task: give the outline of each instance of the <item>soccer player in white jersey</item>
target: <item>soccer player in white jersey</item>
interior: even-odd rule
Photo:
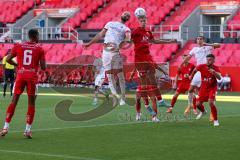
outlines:
[[[130,18],[130,12],[125,11],[121,16],[121,20],[119,21],[114,21],[108,22],[102,30],[89,42],[83,45],[86,47],[88,47],[97,42],[102,38],[104,37],[104,47],[102,56],[103,66],[109,82],[109,86],[113,96],[113,104],[114,106],[118,104],[118,100],[119,101],[121,106],[125,104],[125,80],[123,70],[123,65],[122,58],[120,55],[119,51],[121,47],[122,46],[126,44],[131,42],[131,34],[130,30],[125,24]],[[115,76],[118,78],[121,92],[121,96],[117,92],[116,81]]]
[[[212,53],[213,49],[216,48],[220,47],[220,44],[216,43],[213,44],[205,43],[204,37],[202,36],[198,36],[196,40],[198,46],[192,48],[192,49],[189,53],[189,54],[186,58],[181,65],[181,66],[187,61],[189,61],[194,55],[197,64],[195,65],[197,66],[202,64],[206,64],[207,62],[206,56]],[[194,94],[194,90],[195,92],[201,85],[201,73],[199,72],[197,72],[194,76],[191,82],[188,94],[188,106],[186,110],[185,109],[185,113],[188,113],[193,105],[193,99],[196,98]],[[194,110],[195,113],[198,111]]]
[[[101,93],[105,96],[108,101],[109,94],[102,89],[102,86],[105,80],[105,74],[101,58],[98,58],[94,60],[93,65],[95,68],[95,87],[94,96],[93,103],[92,103],[94,106],[97,105],[98,101],[98,94]]]

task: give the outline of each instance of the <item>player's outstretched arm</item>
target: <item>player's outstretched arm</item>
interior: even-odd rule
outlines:
[[[103,28],[105,29],[103,29],[96,35],[95,35],[91,41],[82,45],[85,47],[88,47],[95,43],[97,43],[100,39],[104,37],[107,31],[107,29]]]
[[[212,46],[215,50],[215,48],[219,48],[220,46],[220,44],[218,43],[209,44],[211,43],[204,43],[204,46]]]
[[[11,54],[9,54],[8,56],[7,54],[6,62],[7,62],[12,65],[17,66],[17,64],[14,60],[13,62],[13,59],[15,56]]]
[[[155,44],[162,44],[171,43],[175,43],[178,41],[176,39],[168,40],[155,39],[154,38],[151,42]]]
[[[125,33],[125,39],[120,43],[119,48],[130,48],[128,47],[132,44],[131,37],[131,32],[129,31]]]

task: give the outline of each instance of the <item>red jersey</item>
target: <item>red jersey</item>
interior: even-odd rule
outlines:
[[[134,46],[135,56],[135,61],[141,61],[146,60],[146,57],[150,56],[150,41],[154,39],[152,32],[148,29],[139,27],[133,31],[131,36],[135,47]]]
[[[11,54],[16,57],[17,57],[17,65],[18,63],[17,70],[17,79],[26,79],[37,80],[38,78],[37,74],[40,62],[40,60],[45,60],[45,56],[44,51],[41,46],[37,43],[27,42],[20,44],[15,44],[12,50],[12,52]]]
[[[209,90],[214,89],[218,88],[217,87],[217,80],[215,76],[209,71],[209,67],[205,64],[202,64],[196,67],[199,72],[200,70],[201,74],[201,79],[202,83],[201,84],[201,88]],[[216,66],[214,64],[212,68],[217,72],[220,72],[219,68]]]
[[[186,64],[188,65],[183,65],[182,67],[178,69],[178,74],[182,75],[181,76],[182,82],[185,83],[190,83],[191,81],[189,78],[189,77],[194,69],[196,67],[191,63]]]

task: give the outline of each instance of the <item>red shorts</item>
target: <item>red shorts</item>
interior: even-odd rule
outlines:
[[[136,95],[138,98],[143,97],[144,98],[148,97],[148,89],[146,88],[141,87],[143,86],[138,86],[136,91]]]
[[[179,93],[182,93],[183,94],[189,90],[190,84],[191,83],[183,83],[181,82],[178,87],[176,91]]]
[[[17,79],[15,82],[14,86],[13,91],[14,94],[18,94],[18,95],[22,94],[26,86],[26,88],[27,94],[30,95],[34,95],[32,96],[36,95],[37,88],[37,84],[36,81],[32,80],[27,80]]]
[[[139,75],[140,77],[145,75],[149,73],[155,73],[155,68],[156,70],[157,65],[153,60],[151,55],[147,56],[144,56],[144,59],[139,60],[141,59],[135,61],[135,66],[140,75]]]
[[[199,94],[198,101],[201,102],[209,102],[207,101],[211,100],[215,101],[216,97],[217,88],[216,90],[216,88],[212,89],[207,89],[201,88],[199,92]]]

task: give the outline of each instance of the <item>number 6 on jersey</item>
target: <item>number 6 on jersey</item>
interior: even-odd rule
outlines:
[[[30,65],[32,61],[32,50],[25,50],[24,52],[23,65]]]

